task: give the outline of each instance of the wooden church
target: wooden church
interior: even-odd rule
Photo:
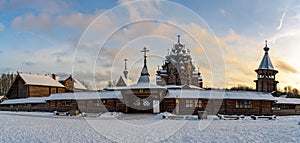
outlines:
[[[193,86],[197,87],[202,88],[203,84],[203,82],[201,74],[198,69],[194,66],[192,62],[192,58],[190,50],[185,47],[185,45],[180,42],[180,35],[178,35],[178,39],[177,42],[172,49],[168,53],[165,60],[164,59],[164,64],[157,70],[156,79],[156,84],[159,85],[163,86],[168,85],[182,86],[186,88],[190,88]]]
[[[202,89],[203,82],[201,74],[192,63],[192,59],[190,51],[180,41],[180,36],[178,36],[177,43],[166,57],[164,64],[157,70],[156,79],[156,85],[150,82],[147,64],[147,52],[150,52],[146,47],[142,50],[144,59],[138,81],[134,83],[128,78],[127,61],[125,58],[125,68],[122,75],[119,79],[116,86],[108,87],[104,92],[77,92],[61,93],[66,91],[70,91],[74,89],[73,84],[67,84],[71,77],[65,78],[60,82],[48,76],[37,76],[25,74],[18,75],[7,96],[10,100],[3,101],[0,105],[0,110],[48,111],[68,111],[73,110],[84,112],[107,112],[142,113],[151,113],[170,112],[176,114],[190,115],[195,114],[199,111],[205,111],[209,114],[246,115],[270,115],[274,114],[279,115],[300,114],[300,100],[284,99],[274,98],[271,93],[276,92],[277,82],[275,76],[278,72],[273,66],[268,53],[269,49],[267,42],[264,48],[265,53],[256,72],[257,73],[256,86],[256,91],[236,91],[214,90],[206,90]],[[65,85],[60,84],[65,82]]]
[[[256,91],[261,92],[275,92],[277,91],[277,87],[278,81],[277,82],[275,76],[278,72],[278,71],[274,69],[274,68],[268,53],[269,49],[268,44],[267,46],[267,41],[265,41],[266,43],[264,49],[265,53],[261,62],[259,66],[255,71],[257,74],[257,78],[254,82],[256,83]]]

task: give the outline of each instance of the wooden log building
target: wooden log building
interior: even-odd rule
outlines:
[[[266,43],[264,57],[259,67],[256,71],[258,75],[256,81],[257,92],[247,91],[233,91],[211,90],[203,90],[199,84],[199,79],[195,80],[195,84],[189,84],[192,79],[186,80],[179,84],[171,82],[162,86],[151,84],[147,67],[147,54],[148,50],[145,47],[142,52],[144,52],[144,64],[139,79],[136,84],[130,85],[125,82],[128,72],[126,66],[127,59],[125,65],[124,77],[120,78],[120,84],[116,87],[108,87],[105,92],[84,92],[64,93],[66,85],[68,92],[75,88],[70,77],[65,79],[61,83],[48,76],[43,76],[27,74],[19,74],[8,93],[7,96],[10,100],[6,100],[0,104],[0,110],[49,111],[59,111],[64,112],[72,110],[79,110],[82,112],[91,112],[95,113],[113,111],[128,113],[158,113],[167,111],[177,114],[190,115],[195,114],[199,111],[207,111],[208,114],[247,115],[291,115],[300,114],[300,99],[274,98],[270,92],[276,92],[277,82],[274,75],[278,72],[274,68],[268,55],[269,48]]]
[[[172,112],[176,114],[184,114],[188,115],[197,114],[197,111],[207,111],[208,114],[213,114],[213,115],[217,114],[240,115],[272,115],[272,108],[271,110],[272,105],[275,101],[274,97],[268,93],[255,92],[241,91],[233,91],[211,90],[169,90],[162,104],[163,104],[162,111]]]
[[[9,90],[6,96],[9,99],[29,98],[32,97],[47,97],[51,94],[57,93],[61,93],[65,92],[65,86],[60,83],[49,76],[47,75],[36,75],[32,74],[18,73],[15,80]]]
[[[0,108],[1,110],[12,111],[42,111],[46,112],[49,111],[48,104],[46,102],[46,98],[48,97],[32,97],[28,98],[23,98],[19,99],[5,100],[5,101],[1,103]]]
[[[58,81],[63,85],[65,86],[66,92],[82,92],[87,91],[87,87],[86,87],[77,79],[73,77],[71,76],[73,75],[57,76],[59,75],[52,74],[52,78]]]
[[[300,115],[300,99],[296,98],[289,98],[279,97],[275,97],[276,101],[275,106],[273,108],[273,113],[276,115]]]
[[[78,110],[82,112],[94,113],[98,113],[109,112],[117,111],[116,107],[119,103],[123,103],[119,100],[122,100],[122,95],[120,91],[110,91],[108,92],[81,92],[69,93],[53,94],[49,97],[46,100],[49,105],[49,110],[51,111],[55,111],[66,112],[72,110]]]

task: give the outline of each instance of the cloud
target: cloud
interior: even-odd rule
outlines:
[[[160,0],[150,1],[146,1],[128,0],[119,0],[118,3],[121,4],[125,4],[125,5],[127,8],[129,15],[130,20],[133,21],[139,20],[143,18],[144,18],[144,16],[150,17],[148,16],[154,16],[160,13],[160,11],[157,6],[160,4]]]
[[[298,73],[298,70],[289,64],[285,62],[278,58],[273,58],[274,60],[275,68],[278,68],[278,70],[284,72],[282,73],[287,72],[294,73]]]
[[[280,20],[279,26],[276,28],[277,31],[281,29],[282,27],[284,18],[286,14],[286,11],[284,11]]]
[[[59,30],[60,32],[62,28],[65,31],[69,30],[73,32],[77,32],[81,34],[95,18],[103,12],[104,11],[96,11],[95,13],[89,14],[85,14],[78,12],[74,11],[76,12],[70,12],[67,14],[50,14],[45,12],[36,14],[30,13],[26,13],[28,14],[18,16],[12,20],[11,25],[11,27],[17,30],[30,30],[37,31],[46,32],[54,30]],[[97,25],[93,27],[95,31],[95,27],[97,28],[106,29],[104,28],[108,25],[113,23],[110,22],[105,23],[107,24]],[[108,18],[104,16],[104,20],[109,21],[109,18]]]
[[[2,31],[6,28],[5,27],[1,22],[0,24],[0,31]]]
[[[54,22],[51,17],[51,15],[47,14],[41,14],[37,15],[30,13],[29,13],[24,16],[19,16],[14,19],[11,24],[14,29],[29,30],[33,30],[50,31],[54,26]]]
[[[78,28],[83,29],[87,28],[87,27],[92,21],[93,20],[95,19],[96,15],[99,15],[97,14],[84,14],[77,12],[75,12],[69,15],[61,15],[56,17],[56,22],[63,25],[74,28]]]
[[[0,12],[3,11],[7,12],[8,11],[20,11],[24,10],[33,9],[38,12],[43,13],[54,14],[61,13],[65,13],[71,11],[72,9],[76,4],[76,3],[68,1],[69,2],[64,1],[60,1],[54,0],[56,1],[42,0],[35,1],[27,0],[20,1],[16,0],[12,0],[8,1],[3,0],[1,1],[0,2]]]

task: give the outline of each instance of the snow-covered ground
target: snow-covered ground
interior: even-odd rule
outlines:
[[[78,116],[74,117],[58,116],[54,116],[53,113],[15,112],[6,112],[0,111],[0,142],[87,142],[300,142],[300,136],[300,116],[285,116],[279,117],[275,120],[261,119],[257,120],[253,120],[249,117],[238,120],[220,120],[214,117],[210,116],[208,120],[178,120],[162,119],[160,115],[146,114],[136,114],[108,113],[97,116],[90,116],[84,117]]]

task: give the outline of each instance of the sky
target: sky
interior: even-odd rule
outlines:
[[[279,71],[276,78],[279,82],[278,86],[280,90],[287,86],[291,86],[300,89],[300,58],[299,54],[300,28],[300,2],[295,0],[277,0],[269,1],[255,0],[251,1],[239,0],[218,1],[214,0],[205,0],[201,1],[195,0],[184,1],[148,0],[133,1],[123,0],[116,1],[110,0],[93,1],[65,0],[25,0],[21,1],[13,0],[0,0],[0,73],[15,72],[22,72],[39,74],[62,73],[69,73],[82,80],[89,82],[92,88],[103,88],[109,80],[117,80],[124,69],[124,59],[128,58],[129,75],[133,82],[137,80],[143,64],[143,55],[140,51],[146,46],[150,50],[148,57],[148,65],[151,81],[155,83],[155,72],[166,56],[168,51],[177,41],[177,35],[181,35],[181,42],[191,50],[194,64],[202,74],[205,87],[230,87],[240,85],[255,87],[256,74],[253,70],[257,69],[264,53],[265,40],[268,40],[269,54],[275,69]]]

